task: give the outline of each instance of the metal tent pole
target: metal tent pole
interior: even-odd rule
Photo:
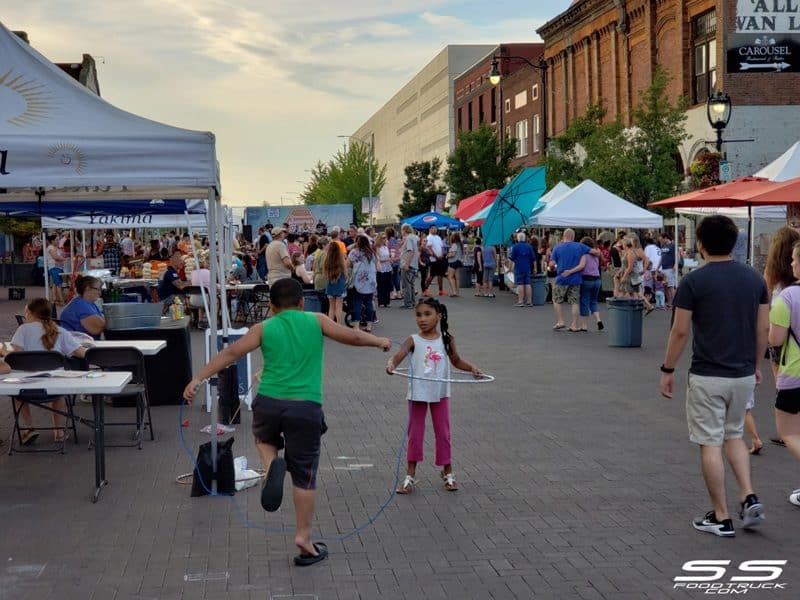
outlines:
[[[217,438],[218,402],[218,388],[214,384],[211,388],[211,416],[210,423],[212,467],[212,491],[216,494],[217,488],[216,476],[217,472],[217,451],[218,447]],[[208,317],[210,330],[210,355],[211,359],[217,352],[217,328],[216,324],[217,314],[217,293],[211,293],[209,299],[209,313]],[[216,224],[217,218],[216,207],[217,201],[216,192],[213,187],[209,187],[208,194],[208,226],[210,235],[216,231]],[[218,280],[217,251],[213,242],[210,246],[210,282],[214,285]]]

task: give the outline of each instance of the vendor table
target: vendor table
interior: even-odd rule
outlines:
[[[167,342],[163,340],[98,340],[93,343],[91,347],[100,348],[127,348],[132,347],[137,349],[145,356],[152,356],[157,354],[162,350],[167,347]]]
[[[0,395],[18,396],[21,390],[42,390],[49,395],[67,395],[79,393],[91,396],[94,416],[93,420],[77,417],[82,424],[91,426],[94,430],[95,476],[95,490],[92,502],[97,502],[101,490],[107,483],[106,474],[104,435],[104,410],[103,395],[120,393],[132,378],[131,372],[93,372],[73,377],[61,377],[53,375],[32,379],[26,379],[31,373],[14,371],[0,377]]]
[[[159,327],[134,329],[113,329],[104,331],[105,338],[129,346],[140,340],[157,340],[165,342],[165,346],[155,354],[145,355],[145,362],[148,396],[152,405],[181,404],[183,391],[192,377],[191,346],[189,330],[190,318],[186,317],[176,320],[161,318]]]

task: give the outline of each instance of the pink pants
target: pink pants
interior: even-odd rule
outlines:
[[[435,437],[435,465],[440,466],[451,464],[452,460],[451,449],[451,440],[449,416],[449,398],[443,398],[437,403],[430,403],[414,401],[409,401],[409,410],[410,416],[407,461],[417,463],[423,461],[424,455],[423,451],[426,415],[429,405]]]

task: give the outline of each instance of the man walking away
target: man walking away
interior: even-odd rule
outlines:
[[[400,253],[400,260],[402,276],[401,286],[403,294],[403,304],[401,308],[410,309],[415,308],[415,282],[419,266],[419,238],[414,232],[412,227],[407,224],[403,224],[401,229],[403,236],[403,243]]]
[[[552,250],[550,266],[556,267],[557,275],[553,289],[552,299],[557,322],[552,329],[561,330],[565,328],[563,313],[561,304],[567,302],[571,308],[571,322],[569,332],[578,332],[577,320],[579,311],[580,289],[582,281],[580,261],[584,254],[594,251],[598,256],[600,252],[582,244],[574,241],[575,234],[573,229],[565,229],[563,236],[563,241]]]
[[[733,260],[731,256],[739,232],[731,219],[720,214],[705,218],[696,229],[697,245],[707,265],[692,272],[681,281],[674,299],[674,321],[661,370],[661,394],[669,399],[673,396],[675,366],[689,337],[690,323],[693,336],[692,356],[686,399],[686,410],[690,440],[700,446],[701,467],[713,509],[691,523],[696,530],[731,538],[735,532],[726,501],[723,449],[739,484],[741,501],[739,515],[745,528],[757,527],[764,519],[764,510],[752,488],[748,448],[743,439],[746,404],[761,378],[758,362],[765,352],[767,341],[769,303],[765,282],[754,270]]]

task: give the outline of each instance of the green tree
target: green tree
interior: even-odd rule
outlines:
[[[606,110],[602,103],[589,107],[584,115],[572,122],[563,135],[550,139],[550,151],[546,159],[548,188],[561,181],[573,186],[586,179],[591,179],[615,194],[643,206],[651,202],[671,196],[677,192],[683,176],[677,166],[678,145],[688,137],[685,128],[685,102],[682,98],[673,106],[666,97],[668,74],[659,66],[649,88],[642,93],[640,102],[631,113],[635,126],[624,128],[619,117],[609,122],[604,122]]]
[[[399,207],[400,211],[398,215],[401,219],[429,211],[431,206],[435,204],[436,196],[445,193],[446,189],[440,182],[441,178],[440,171],[442,164],[440,158],[436,157],[429,161],[414,162],[404,168],[405,177],[404,190],[402,201]]]
[[[447,159],[448,167],[445,182],[451,193],[453,200],[457,201],[489,189],[501,188],[520,170],[511,168],[510,163],[516,155],[517,142],[514,138],[501,142],[493,128],[485,124],[475,131],[461,131],[458,136],[458,143],[454,151]]]
[[[366,217],[361,210],[361,198],[369,196],[369,175],[370,153],[369,145],[354,140],[346,150],[340,150],[326,163],[319,162],[312,168],[310,181],[300,196],[305,205],[322,204],[335,204],[348,203],[353,204],[356,222],[361,223]],[[386,176],[386,165],[380,166],[373,156],[372,163],[372,193],[374,197],[379,196],[385,184]]]

